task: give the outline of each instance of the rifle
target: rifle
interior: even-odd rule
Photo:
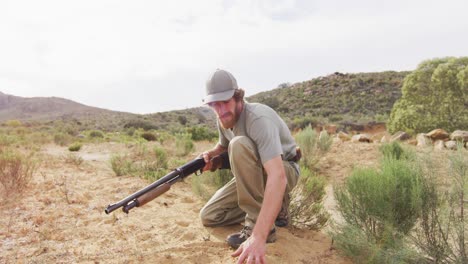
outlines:
[[[169,190],[172,184],[198,171],[201,171],[205,165],[205,162],[203,158],[199,157],[175,169],[171,172],[163,177],[144,188],[132,194],[118,202],[107,206],[104,213],[108,214],[117,209],[122,207],[123,212],[127,213],[133,208],[142,206]],[[230,168],[229,164],[229,160],[227,152],[223,152],[223,153],[212,158],[211,161],[213,163],[213,167],[212,171],[218,169]]]

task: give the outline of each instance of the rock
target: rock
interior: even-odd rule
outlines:
[[[442,140],[437,140],[434,144],[434,149],[437,150],[443,150],[445,147],[444,141]]]
[[[417,145],[419,147],[424,147],[432,145],[432,142],[430,138],[425,135],[427,134],[422,133],[418,133],[416,137]]]
[[[445,142],[445,147],[448,149],[452,150],[456,150],[457,148],[457,142],[452,140],[453,141],[449,141]]]
[[[390,142],[393,142],[397,140],[402,141],[406,140],[410,138],[410,135],[405,132],[401,131],[400,131],[396,133],[391,137]]]
[[[389,135],[385,135],[381,138],[380,142],[382,143],[386,143],[390,142],[391,137]]]
[[[439,140],[444,140],[449,138],[449,133],[442,129],[435,129],[430,132],[426,134],[426,135],[434,141]]]
[[[372,139],[371,139],[370,135],[366,134],[357,134],[359,135],[355,135],[351,138],[351,142],[363,142],[372,143]]]
[[[450,135],[450,139],[455,141],[459,141],[468,142],[468,131],[456,130]]]
[[[340,131],[337,135],[338,138],[342,141],[347,141],[351,140],[351,137],[347,134],[343,132]]]
[[[337,128],[337,126],[336,125],[328,124],[330,125],[326,125],[324,126],[325,132],[326,130],[328,134],[336,134]]]

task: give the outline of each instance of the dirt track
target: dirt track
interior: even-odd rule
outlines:
[[[123,150],[125,146],[113,143],[105,143],[97,145],[85,145],[78,154],[84,159],[82,165],[75,165],[64,158],[69,152],[66,148],[53,145],[44,146],[40,152],[43,162],[35,174],[33,183],[27,195],[20,200],[1,204],[2,216],[0,222],[0,263],[150,263],[236,263],[230,255],[233,251],[224,242],[227,235],[240,229],[241,225],[222,228],[207,228],[202,226],[197,213],[204,203],[192,193],[190,183],[179,182],[167,193],[143,207],[134,209],[127,215],[119,210],[107,216],[103,210],[109,203],[114,202],[147,185],[147,181],[134,177],[116,177],[110,167],[109,158],[111,154]],[[331,240],[324,234],[311,231],[285,229],[278,229],[278,242],[268,245],[267,254],[268,263],[350,263],[338,255],[331,247]]]

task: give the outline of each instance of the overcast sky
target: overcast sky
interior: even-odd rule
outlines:
[[[0,92],[24,97],[53,96],[66,98],[88,105],[114,110],[136,113],[151,113],[199,106],[204,95],[204,85],[209,74],[218,67],[231,71],[248,95],[272,89],[285,82],[295,83],[330,74],[337,71],[345,73],[414,70],[422,60],[448,56],[468,56],[468,1],[394,0],[390,1],[368,0],[341,1],[335,0],[279,0],[269,1],[229,0],[146,1],[88,0],[73,1],[29,0],[0,0]]]

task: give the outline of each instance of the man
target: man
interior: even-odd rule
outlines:
[[[227,150],[229,157],[229,164],[234,178],[219,190],[213,196],[201,210],[200,215],[202,222],[205,226],[219,226],[235,224],[244,222],[244,227],[240,232],[228,236],[227,241],[230,246],[237,249],[232,256],[239,256],[239,264],[245,261],[263,263],[265,259],[266,244],[276,241],[275,218],[279,226],[287,225],[287,207],[289,203],[289,193],[297,182],[299,175],[298,159],[296,151],[296,144],[287,126],[274,110],[265,105],[249,103],[244,100],[244,91],[238,88],[236,80],[232,74],[224,70],[217,69],[209,78],[206,85],[206,96],[203,101],[216,113],[219,133],[219,140],[214,148],[201,154],[207,164],[203,171],[219,169],[219,162],[213,162],[215,157]],[[283,212],[278,218],[281,207]]]

